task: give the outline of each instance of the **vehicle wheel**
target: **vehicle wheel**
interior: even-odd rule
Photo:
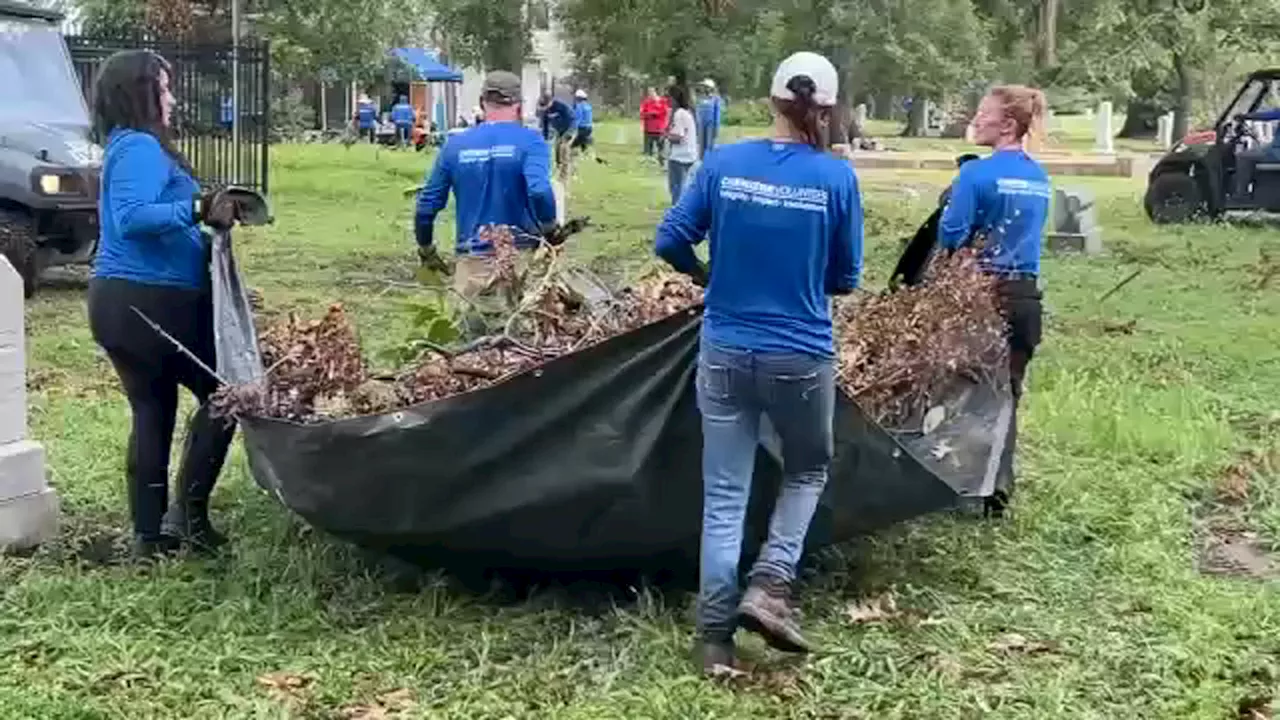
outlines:
[[[1149,218],[1154,222],[1160,224],[1177,224],[1191,222],[1207,215],[1208,209],[1199,184],[1194,177],[1180,173],[1165,173],[1158,176],[1151,181],[1144,200],[1144,207]]]
[[[31,219],[26,214],[16,211],[0,210],[0,254],[4,255],[23,279],[24,287],[24,297],[31,298],[36,290],[38,270],[37,253],[37,237]]]

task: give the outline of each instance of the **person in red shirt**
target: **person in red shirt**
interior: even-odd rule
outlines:
[[[649,87],[647,97],[641,102],[640,111],[644,136],[643,153],[647,156],[653,156],[657,154],[661,160],[662,137],[667,128],[669,109],[666,98],[658,95],[656,88]]]

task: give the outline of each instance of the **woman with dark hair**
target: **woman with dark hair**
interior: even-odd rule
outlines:
[[[1010,381],[1014,407],[993,495],[984,501],[987,515],[1001,516],[1011,498],[1014,482],[1014,457],[1017,429],[1017,413],[1026,369],[1042,337],[1042,297],[1038,281],[1042,235],[1049,209],[1051,188],[1046,170],[1027,153],[1027,145],[1041,141],[1047,105],[1043,91],[1017,84],[993,87],[981,102],[969,127],[975,143],[994,150],[988,157],[963,162],[939,221],[938,245],[951,251],[981,238],[981,263],[984,270],[997,278],[1002,305],[1008,319]]]
[[[670,148],[667,160],[667,171],[672,205],[677,203],[691,167],[699,160],[697,127],[687,91],[680,85],[672,85],[667,92],[672,104],[671,119],[667,133]]]
[[[152,320],[212,368],[215,362],[209,270],[210,242],[198,225],[203,222],[214,228],[229,228],[237,215],[233,201],[219,193],[204,200],[190,164],[171,142],[170,123],[175,99],[170,89],[170,66],[162,57],[150,51],[125,51],[107,58],[95,80],[93,105],[95,129],[105,143],[99,214],[100,238],[88,298],[90,329],[118,374],[133,413],[125,466],[137,557],[145,560],[174,552],[185,542],[197,550],[212,550],[226,541],[209,525],[208,501],[234,433],[234,424],[211,418],[207,402],[217,382],[143,321],[141,314]],[[177,503],[168,508],[169,458],[177,411],[179,385],[189,388],[201,405],[191,418],[177,481]]]
[[[656,253],[707,288],[696,384],[698,403],[702,415],[704,496],[698,608],[698,646],[704,671],[712,673],[735,664],[734,632],[738,626],[761,634],[770,645],[786,651],[806,651],[809,646],[796,621],[789,597],[809,525],[824,487],[833,447],[834,347],[830,297],[854,290],[862,264],[862,211],[857,180],[850,164],[826,152],[825,131],[837,94],[837,73],[831,62],[819,55],[802,51],[781,62],[770,88],[775,117],[772,138],[723,145],[707,155],[691,184],[657,229]],[[738,568],[762,414],[767,415],[781,441],[784,477],[769,526],[769,534],[750,573],[745,594],[739,585]],[[710,268],[701,264],[692,247],[710,234]]]

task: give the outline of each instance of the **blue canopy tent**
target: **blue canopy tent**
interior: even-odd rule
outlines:
[[[421,48],[396,48],[389,53],[411,68],[420,80],[429,83],[462,83],[464,74],[441,63],[435,51]],[[438,92],[430,91],[431,115],[437,127],[445,129],[451,126],[449,119],[456,116],[456,92]]]
[[[430,82],[440,82],[461,83],[463,79],[463,74],[439,62],[437,55],[434,51],[418,48],[398,48],[391,51],[393,55],[415,69],[420,79]]]

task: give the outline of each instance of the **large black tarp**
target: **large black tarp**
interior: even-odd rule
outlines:
[[[693,390],[701,316],[695,309],[611,339],[485,389],[384,414],[307,425],[253,417],[240,418],[250,467],[256,482],[313,526],[359,545],[413,561],[448,566],[557,571],[675,570],[696,567],[702,500],[700,419]],[[1000,394],[975,386],[959,387],[938,427],[890,433],[869,420],[856,404],[841,395],[836,406],[835,453],[828,484],[808,538],[810,549],[946,507],[981,488],[992,448],[992,409],[1001,406]],[[766,429],[758,453],[745,552],[752,553],[763,538],[782,473],[774,436]],[[237,381],[251,380],[260,373],[243,360],[257,355],[243,346],[253,340],[245,309],[223,308],[217,314],[229,323],[219,335],[219,352],[240,359],[219,369],[246,375]],[[223,302],[248,303],[236,277],[223,277]],[[214,273],[236,274],[229,257],[213,262]],[[215,252],[230,254],[230,245],[220,244]]]

